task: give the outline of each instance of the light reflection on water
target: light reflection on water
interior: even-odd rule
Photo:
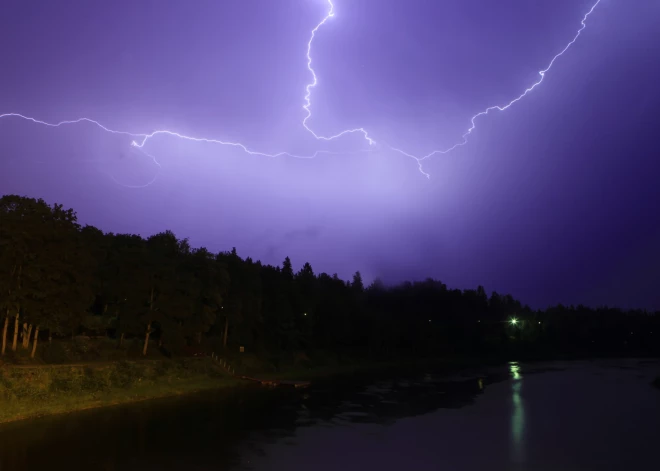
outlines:
[[[604,470],[636,469],[655,458],[655,451],[648,444],[660,441],[660,393],[649,385],[651,377],[660,374],[660,364],[625,361],[562,363],[535,365],[512,362],[501,367],[477,369],[449,376],[428,371],[395,379],[369,380],[355,377],[344,383],[322,382],[303,392],[247,390],[208,394],[186,399],[160,401],[0,427],[0,471],[45,469],[64,462],[69,470],[212,470],[247,469],[272,471],[397,470],[472,470],[484,468],[490,471],[528,469],[543,471],[595,469]]]
[[[525,414],[524,405],[521,393],[523,382],[523,376],[521,372],[521,368],[518,362],[510,362],[509,365],[512,380],[511,384],[512,398],[511,432],[512,440],[513,461],[520,463],[524,462],[524,446],[523,442],[524,436]]]

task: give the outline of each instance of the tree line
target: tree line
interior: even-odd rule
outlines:
[[[34,355],[39,341],[97,330],[123,344],[125,337],[141,339],[144,356],[152,344],[176,355],[195,345],[207,345],[211,340],[225,349],[237,350],[239,346],[257,354],[324,351],[383,360],[404,356],[427,357],[452,354],[504,354],[514,352],[532,352],[541,354],[576,353],[659,353],[660,313],[641,310],[623,311],[618,309],[556,306],[543,310],[532,310],[509,295],[487,294],[483,287],[459,291],[433,279],[387,286],[377,280],[366,288],[358,271],[349,282],[325,273],[316,274],[308,262],[296,273],[288,256],[280,268],[239,256],[235,250],[217,253],[191,247],[187,239],[178,239],[170,230],[146,238],[136,235],[105,233],[92,226],[79,224],[74,210],[38,199],[9,195],[0,198],[0,318],[2,322],[2,354],[18,348],[19,340]]]

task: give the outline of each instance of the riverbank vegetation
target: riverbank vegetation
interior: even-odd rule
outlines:
[[[75,366],[65,365],[15,366],[0,368],[0,423],[25,418],[137,401],[151,398],[171,396],[204,390],[238,385],[238,380],[230,377],[209,359],[188,359],[173,361],[123,361]]]
[[[513,296],[486,292],[485,288],[458,290],[432,279],[387,286],[377,280],[366,287],[358,271],[349,282],[327,273],[316,273],[308,262],[297,272],[288,257],[277,267],[239,256],[235,249],[217,254],[191,245],[168,231],[145,238],[137,235],[105,233],[91,226],[80,226],[74,210],[30,198],[11,195],[0,198],[0,354],[5,399],[32,395],[32,389],[13,386],[21,375],[55,375],[33,381],[40,394],[63,394],[53,369],[40,373],[12,368],[18,365],[45,365],[153,360],[166,363],[175,359],[205,356],[221,357],[240,373],[250,374],[331,369],[345,365],[460,356],[553,358],[558,356],[653,355],[660,354],[660,313],[560,305],[537,311],[521,304]],[[83,374],[81,381],[93,381]],[[103,383],[112,390],[115,383]]]

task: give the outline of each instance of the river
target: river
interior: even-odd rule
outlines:
[[[655,469],[660,461],[657,445],[660,441],[660,391],[649,384],[660,372],[660,362],[637,360],[601,360],[590,362],[527,364],[514,362],[498,367],[477,369],[450,376],[430,372],[388,379],[319,382],[303,392],[251,389],[208,393],[181,398],[154,401],[11,424],[0,427],[0,471],[61,469],[94,471],[209,470],[327,471],[378,470],[431,470],[546,471]]]

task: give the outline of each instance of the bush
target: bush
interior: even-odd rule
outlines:
[[[55,368],[49,369],[52,376],[52,380],[50,386],[50,391],[56,393],[78,393],[83,391],[85,382],[84,379],[85,374],[83,368],[77,367],[71,367],[69,368]]]
[[[257,355],[251,354],[243,353],[230,360],[230,365],[237,369],[239,371],[245,374],[252,374],[267,371],[275,371],[274,365],[266,360],[261,359]]]
[[[315,367],[321,367],[336,366],[338,362],[338,358],[335,353],[326,351],[319,350],[314,352],[311,356],[311,360]]]
[[[110,374],[111,381],[114,386],[121,388],[129,388],[135,381],[137,375],[134,366],[130,363],[126,361],[119,361],[116,365],[112,367]]]
[[[142,357],[142,353],[144,344],[142,339],[133,338],[135,339],[125,340],[126,349],[127,357],[132,358],[138,358]],[[152,345],[149,345],[149,349],[151,349]]]
[[[70,361],[69,352],[63,342],[58,341],[51,343],[47,343],[42,346],[41,355],[45,362],[51,364],[66,363]]]
[[[6,400],[25,399],[42,399],[48,395],[52,379],[49,371],[41,369],[31,369],[27,370],[14,370],[0,371],[0,389],[2,397]]]
[[[154,367],[154,374],[157,376],[165,376],[169,374],[172,370],[174,366],[173,362],[165,361],[160,361],[162,362],[157,362],[155,366]]]
[[[93,393],[106,391],[112,388],[113,385],[112,380],[112,371],[113,367],[105,367],[96,369],[88,368],[84,368],[84,373],[82,385],[82,389]]]

